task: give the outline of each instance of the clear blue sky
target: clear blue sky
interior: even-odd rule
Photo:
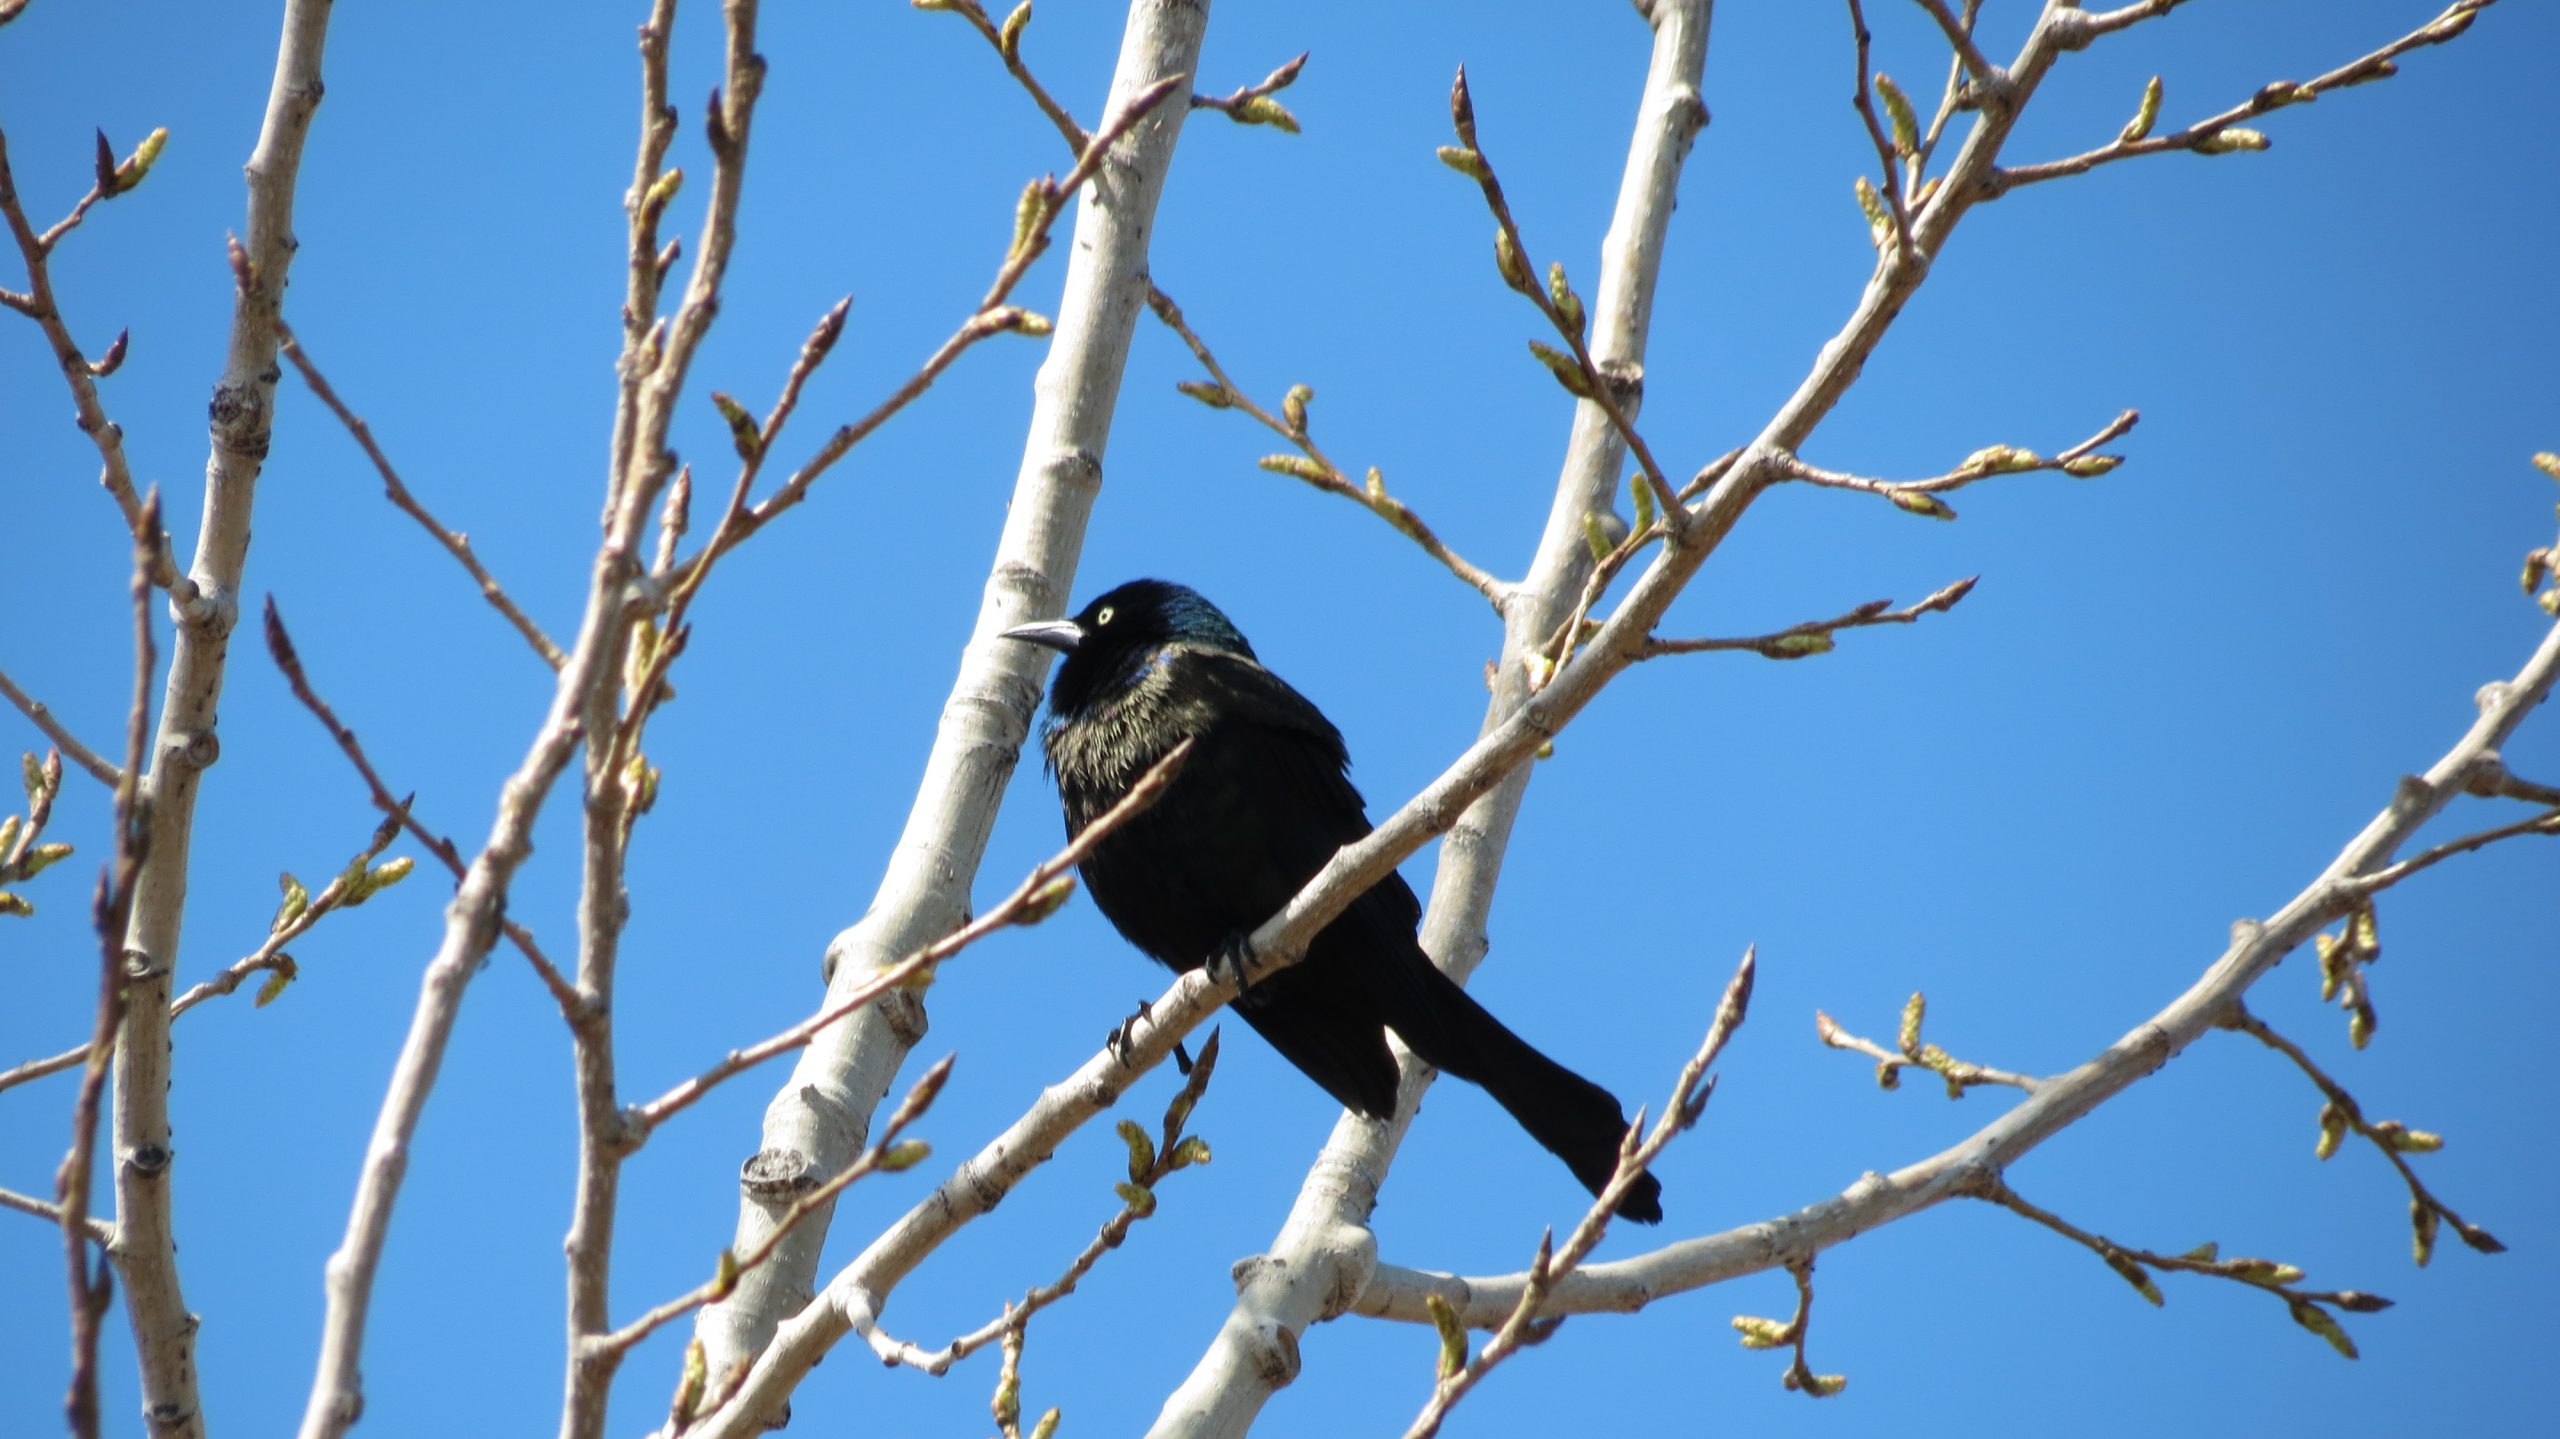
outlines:
[[[1850,495],[1781,492],[1758,507],[1673,616],[1679,632],[1749,632],[1984,577],[1956,614],[1776,666],[1749,656],[1670,661],[1629,675],[1542,763],[1477,984],[1496,1011],[1622,1094],[1649,1101],[1690,1051],[1745,944],[1760,945],[1762,985],[1706,1124],[1661,1165],[1673,1237],[1761,1219],[1913,1160],[1989,1120],[2007,1100],[1878,1092],[1864,1063],[1815,1041],[1813,1011],[1886,1038],[1904,996],[1927,992],[1932,1036],[1962,1057],[2049,1073],[2085,1058],[2184,989],[2233,921],[2292,896],[2523,658],[2547,621],[2515,592],[2521,553],[2550,539],[2555,488],[2526,464],[2559,445],[2550,6],[2503,4],[2401,75],[2266,122],[2274,148],[2215,160],[2175,155],[2018,193],[1969,221],[1808,458],[1908,478],[1997,440],[2051,451],[2137,406],[2115,475],[2031,476],[1958,496],[1953,526]],[[1780,1391],[1781,1361],[1735,1345],[1734,1313],[1785,1314],[1783,1275],[1573,1322],[1460,1411],[1457,1432],[2521,1433],[2547,1421],[2548,1296],[2560,1285],[2548,1017],[2560,1010],[2548,945],[2560,856],[2546,840],[2477,856],[2395,892],[2382,907],[2381,1032],[2351,1055],[2306,953],[2272,975],[2252,1004],[2346,1077],[2369,1109],[2449,1136],[2421,1165],[2439,1192],[2514,1251],[2410,1267],[2403,1191],[2377,1156],[2311,1159],[2318,1095],[2272,1054],[2213,1038],[2010,1173],[2028,1197],[2128,1243],[2175,1251],[2209,1239],[2401,1302],[2351,1322],[2347,1365],[2265,1297],[2167,1277],[2157,1312],[2058,1237],[1978,1207],[1950,1207],[1825,1256],[1812,1359],[1851,1387],[1825,1406]],[[1314,385],[1319,439],[1344,463],[1376,465],[1458,549],[1516,573],[1543,518],[1570,412],[1520,346],[1535,318],[1500,288],[1474,190],[1431,158],[1459,62],[1538,261],[1588,284],[1647,44],[1626,6],[1218,7],[1201,87],[1223,92],[1310,48],[1304,135],[1194,116],[1163,203],[1155,271],[1244,384]],[[412,484],[557,635],[572,629],[599,507],[642,5],[341,6],[310,143],[288,313]],[[653,731],[665,790],[637,845],[619,1024],[635,1096],[806,1012],[829,935],[861,914],[895,833],[965,638],[1019,455],[1034,342],[991,343],[723,570]],[[1005,242],[1019,187],[1065,161],[1055,135],[952,18],[889,5],[770,5],[745,238],[697,380],[762,407],[813,319],[856,296],[837,358],[812,385],[788,457],[894,385],[974,303]],[[424,868],[297,946],[302,982],[254,1012],[244,997],[189,1016],[176,1059],[180,1238],[213,1424],[275,1434],[298,1417],[353,1172],[431,947],[445,887]],[[1498,629],[1473,594],[1354,508],[1258,471],[1269,436],[1173,393],[1189,357],[1151,321],[1139,330],[1079,596],[1138,573],[1206,589],[1351,738],[1356,777],[1382,813],[1473,736]],[[199,504],[204,407],[230,306],[223,241],[269,79],[276,6],[38,2],[0,36],[0,103],[20,186],[50,216],[87,185],[91,127],[127,147],[156,124],[173,133],[139,192],[94,214],[60,252],[57,277],[81,337],[133,328],[132,359],[105,388],[140,473],[170,495],[182,551]],[[566,1042],[547,998],[508,954],[473,989],[402,1198],[365,1360],[368,1435],[540,1431],[559,1391],[571,1115]],[[1839,6],[1725,4],[1662,287],[1644,422],[1683,472],[1750,436],[1837,325],[1872,262],[1850,177],[1873,162],[1846,102],[1853,68]],[[551,690],[544,669],[380,494],[351,442],[294,381],[282,390],[247,600],[272,593],[317,680],[430,822],[467,845]],[[1065,1406],[1069,1434],[1130,1432],[1155,1411],[1229,1302],[1227,1266],[1271,1235],[1334,1111],[1241,1033],[1197,1121],[1217,1160],[1034,1328],[1025,1401]],[[128,675],[123,542],[32,325],[0,314],[0,665],[106,744]],[[920,1059],[961,1056],[920,1174],[855,1192],[836,1222],[836,1262],[1033,1095],[1068,1072],[1161,976],[1080,904],[945,971]],[[191,981],[255,947],[288,867],[317,883],[373,823],[356,781],[244,632],[202,811],[181,977]],[[2423,23],[2433,1],[2200,3],[2066,62],[2010,154],[2060,155],[2104,141],[2155,71],[2182,123]],[[1511,1271],[1580,1193],[1478,1093],[1435,1089],[1378,1216],[1388,1259],[1466,1272]],[[1083,1135],[896,1293],[889,1325],[933,1344],[1056,1271],[1115,1205],[1107,1127]],[[730,1085],[631,1166],[613,1309],[624,1317],[708,1275],[776,1071]],[[75,775],[57,832],[82,846],[29,890],[41,913],[0,924],[0,1064],[84,1032],[97,789]],[[1266,1431],[1393,1432],[1432,1376],[1428,1330],[1342,1320],[1308,1335],[1305,1376],[1270,1406]],[[57,1425],[62,1293],[53,1233],[0,1214],[0,1433]],[[807,1432],[959,1433],[984,1428],[993,1356],[937,1381],[848,1351],[795,1402]],[[1096,110],[1118,40],[1117,7],[1048,5],[1027,53],[1083,115]],[[0,1095],[0,1186],[49,1186],[72,1093],[67,1078]],[[555,796],[512,912],[565,952],[573,930],[573,805]],[[1034,767],[1006,805],[978,892],[989,902],[1055,845],[1053,797]],[[679,33],[680,163],[704,177],[700,98],[716,80],[716,9],[696,3]],[[1877,61],[1919,92],[1944,70],[1912,7],[1876,0]],[[662,1412],[680,1331],[641,1351],[622,1384],[615,1429]],[[139,1433],[119,1317],[107,1376],[110,1430]],[[677,442],[714,474],[728,453],[697,394]],[[2518,770],[2560,778],[2549,714],[2509,753]],[[1151,1120],[1171,1075],[1145,1081],[1128,1109]],[[2027,7],[1988,6],[2004,54]],[[1019,297],[1053,309],[1060,259]]]

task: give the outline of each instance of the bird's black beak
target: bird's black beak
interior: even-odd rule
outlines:
[[[1020,626],[1001,632],[999,637],[1022,641],[1066,653],[1074,653],[1085,633],[1076,622],[1069,618]]]

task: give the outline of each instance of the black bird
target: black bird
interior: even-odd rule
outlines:
[[[1074,618],[1011,628],[1004,636],[1062,651],[1043,742],[1072,836],[1113,805],[1150,766],[1187,735],[1196,742],[1183,771],[1162,799],[1097,845],[1079,870],[1100,910],[1134,946],[1180,973],[1227,954],[1286,903],[1338,849],[1371,831],[1361,796],[1348,780],[1345,741],[1317,707],[1262,665],[1232,621],[1194,590],[1161,580],[1135,580],[1098,597]],[[1232,1007],[1286,1058],[1346,1107],[1380,1120],[1392,1114],[1398,1078],[1386,1031],[1439,1070],[1480,1085],[1595,1195],[1613,1174],[1628,1121],[1612,1094],[1546,1057],[1503,1025],[1433,964],[1416,939],[1421,907],[1402,877],[1390,873],[1317,935],[1301,963],[1252,984]],[[1661,1219],[1658,1181],[1645,1174],[1619,1204],[1621,1216],[1648,1223]]]

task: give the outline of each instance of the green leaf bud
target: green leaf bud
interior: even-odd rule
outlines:
[[[1855,179],[1854,193],[1861,210],[1870,225],[1871,238],[1880,247],[1892,234],[1892,220],[1877,189],[1867,177],[1862,174]]]
[[[1271,472],[1287,475],[1320,485],[1330,483],[1333,477],[1325,467],[1312,459],[1298,455],[1276,454],[1257,459],[1258,467]]]
[[[1267,96],[1250,96],[1229,111],[1232,119],[1241,124],[1268,125],[1289,134],[1300,133],[1301,127],[1295,116],[1284,106]]]
[[[1123,1119],[1116,1124],[1116,1131],[1128,1149],[1128,1176],[1133,1185],[1143,1183],[1156,1164],[1156,1152],[1154,1144],[1143,1128],[1133,1120]]]
[[[1888,499],[1899,508],[1909,512],[1940,520],[1952,521],[1957,518],[1956,511],[1932,494],[1925,492],[1891,488],[1885,492]]]
[[[1793,1324],[1759,1316],[1735,1316],[1730,1322],[1738,1334],[1742,1347],[1752,1350],[1767,1350],[1791,1343],[1794,1336]]]
[[[1526,262],[1508,229],[1498,227],[1495,242],[1497,272],[1510,288],[1522,294],[1533,293],[1531,276]]]
[[[2289,1305],[2291,1316],[2297,1324],[2324,1339],[2344,1358],[2354,1359],[2359,1357],[2355,1345],[2329,1313],[2317,1304],[2306,1300],[2295,1300]]]
[[[1847,1382],[1846,1374],[1818,1374],[1807,1372],[1799,1376],[1792,1369],[1786,1377],[1810,1397],[1823,1398],[1836,1396],[1844,1390]]]
[[[2263,151],[2269,148],[2271,142],[2263,132],[2244,127],[2230,126],[2201,138],[2195,142],[2194,148],[2199,154],[2216,155],[2244,151]]]
[[[280,933],[300,918],[307,909],[309,896],[306,886],[288,871],[280,873],[278,877],[282,900],[271,924],[270,933]]]
[[[1463,175],[1481,182],[1491,175],[1480,152],[1470,147],[1445,145],[1436,148],[1436,155],[1445,165]]]
[[[1579,398],[1589,398],[1592,392],[1589,382],[1576,359],[1540,342],[1528,341],[1528,347],[1535,358],[1548,369],[1567,392]]]
[[[1060,873],[1045,882],[1027,897],[1014,923],[1025,926],[1039,924],[1056,913],[1073,894],[1077,882],[1074,874]]]
[[[2130,144],[2138,142],[2149,136],[2157,120],[2163,91],[2162,79],[2155,74],[2146,85],[2135,115],[2119,132],[2119,143]]]
[[[1874,86],[1884,101],[1890,123],[1894,148],[1899,156],[1907,160],[1916,154],[1918,143],[1918,125],[1912,103],[1897,84],[1886,73],[1878,72],[1874,78]]]
[[[760,457],[762,449],[760,429],[753,415],[729,394],[713,391],[710,397],[730,431],[736,453],[742,461],[753,463]]]
[[[1439,1381],[1447,1381],[1466,1367],[1469,1347],[1466,1331],[1454,1308],[1446,1298],[1435,1291],[1426,1294],[1426,1304],[1439,1338],[1436,1372]]]

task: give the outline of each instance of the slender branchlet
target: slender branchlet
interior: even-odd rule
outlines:
[[[2263,1291],[2285,1303],[2295,1323],[2324,1339],[2345,1358],[2358,1358],[2356,1347],[2329,1311],[2331,1307],[2353,1313],[2374,1313],[2391,1307],[2393,1300],[2355,1290],[2313,1291],[2296,1287],[2304,1272],[2294,1265],[2253,1257],[2222,1258],[2219,1245],[2208,1241],[2175,1256],[2126,1246],[2079,1227],[2021,1197],[1998,1175],[1986,1180],[1976,1195],[2087,1247],[2155,1307],[2165,1304],[2165,1297],[2149,1271],[2156,1269],[2224,1279]]]
[[[460,882],[468,867],[453,840],[427,827],[413,812],[414,796],[396,797],[365,753],[358,738],[312,686],[272,596],[264,609],[264,634],[269,653],[296,698],[319,720],[361,777],[376,808],[408,832]],[[529,931],[511,918],[501,921],[501,932],[516,946],[565,1012],[575,1015],[578,1005],[575,990],[543,952]]]
[[[1318,490],[1346,498],[1378,515],[1500,609],[1509,587],[1453,550],[1409,506],[1389,493],[1378,469],[1371,466],[1364,480],[1356,483],[1313,441],[1307,412],[1314,393],[1305,385],[1291,387],[1277,417],[1238,387],[1188,322],[1179,306],[1162,289],[1151,286],[1148,300],[1151,311],[1186,344],[1211,377],[1208,381],[1182,381],[1177,388],[1212,408],[1240,410],[1299,449],[1299,454],[1267,456],[1258,462],[1262,469],[1299,479]]]
[[[2248,100],[2171,133],[2153,133],[2163,88],[2157,76],[2149,83],[2132,119],[2112,143],[2057,160],[1995,170],[1984,179],[1982,199],[1995,198],[2016,187],[2084,173],[2099,166],[2142,156],[2175,152],[2215,155],[2265,150],[2272,144],[2266,133],[2242,124],[2278,109],[2315,100],[2330,92],[2396,76],[2396,57],[2417,48],[2443,43],[2461,35],[2493,0],[2457,0],[2443,14],[2403,36],[2306,82],[2278,81],[2261,86]],[[2102,14],[2084,14],[2068,22],[2079,45],[2169,9],[2156,1]]]
[[[1551,1232],[1542,1234],[1518,1300],[1480,1351],[1467,1358],[1465,1330],[1453,1308],[1436,1294],[1432,1317],[1442,1337],[1441,1366],[1432,1394],[1405,1432],[1405,1439],[1428,1439],[1438,1433],[1450,1409],[1492,1370],[1522,1348],[1542,1342],[1564,1321],[1541,1315],[1551,1288],[1574,1272],[1601,1239],[1629,1187],[1677,1136],[1696,1126],[1715,1085],[1707,1073],[1745,1017],[1756,976],[1756,950],[1747,950],[1722,995],[1700,1048],[1680,1070],[1659,1119],[1648,1132],[1640,1110],[1622,1142],[1619,1166],[1560,1249],[1554,1248]]]
[[[632,1108],[626,1115],[633,1143],[728,1079],[771,1058],[805,1046],[820,1033],[892,991],[930,986],[935,966],[1002,928],[1036,925],[1057,911],[1072,894],[1076,881],[1070,872],[1105,838],[1154,804],[1179,772],[1191,749],[1188,739],[1173,748],[1134,783],[1126,795],[1057,853],[1037,866],[1005,900],[940,939],[873,973],[864,983],[808,1019],[762,1041],[730,1052],[718,1063],[653,1100]]]
[[[1786,1266],[1797,1291],[1797,1304],[1791,1317],[1785,1321],[1746,1315],[1735,1316],[1731,1322],[1744,1348],[1758,1351],[1786,1346],[1792,1349],[1791,1363],[1780,1379],[1784,1388],[1816,1398],[1832,1397],[1846,1389],[1846,1375],[1815,1373],[1806,1360],[1811,1305],[1813,1261],[1809,1258]]]
[[[1122,1120],[1117,1130],[1128,1150],[1127,1179],[1112,1186],[1121,1204],[1057,1279],[1030,1289],[1018,1300],[1008,1301],[999,1317],[931,1352],[894,1338],[873,1321],[860,1335],[884,1361],[942,1375],[959,1360],[993,1343],[1004,1343],[1010,1356],[1033,1316],[1070,1295],[1105,1254],[1122,1246],[1134,1225],[1155,1215],[1158,1186],[1175,1171],[1211,1161],[1207,1140],[1186,1132],[1187,1122],[1207,1088],[1219,1055],[1219,1032],[1213,1029],[1197,1060],[1189,1066],[1184,1083],[1166,1109],[1158,1134],[1152,1138],[1134,1121]]]
[[[1915,991],[1904,1007],[1894,1050],[1843,1030],[1826,1012],[1815,1012],[1817,1034],[1826,1046],[1861,1053],[1877,1060],[1876,1077],[1879,1088],[1898,1089],[1903,1068],[1915,1066],[1940,1076],[1950,1099],[1962,1098],[1968,1089],[1984,1085],[2002,1085],[2034,1094],[2040,1082],[2032,1077],[1962,1061],[1921,1037],[1926,1003],[1923,995]]]

